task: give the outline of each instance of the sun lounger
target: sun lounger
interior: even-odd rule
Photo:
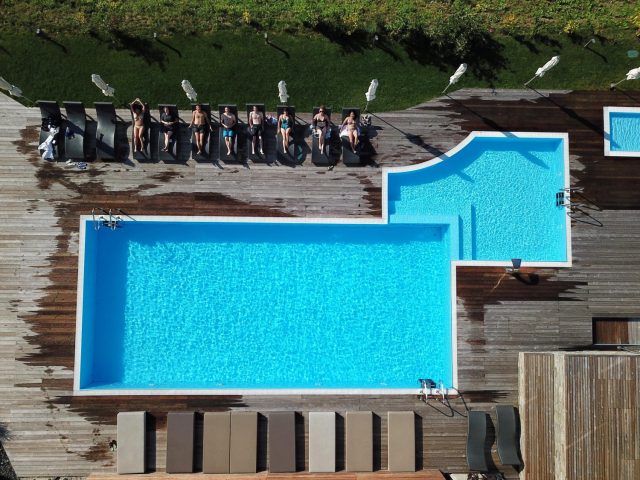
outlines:
[[[267,153],[265,141],[267,128],[265,107],[264,103],[247,103],[246,106],[247,130],[246,135],[246,150],[247,158],[252,160],[254,162],[265,162]],[[252,154],[252,147],[253,137],[249,123],[249,119],[254,105],[258,107],[258,111],[262,113],[263,117],[263,130],[261,134],[262,141],[258,138],[256,141],[255,154]],[[263,154],[259,153],[262,148]]]
[[[335,412],[309,412],[309,472],[336,472],[336,416]]]
[[[373,419],[372,412],[346,412],[346,471],[369,472],[373,471]]]
[[[413,411],[410,412],[388,412],[388,470],[394,472],[414,472],[416,469],[415,444],[415,415]]]
[[[497,423],[497,449],[502,465],[509,465],[517,467],[521,465],[521,461],[519,455],[518,438],[517,434],[518,430],[516,411],[515,407],[508,405],[496,405]]]
[[[195,416],[194,412],[169,412],[167,418],[167,438],[166,473],[189,473],[193,472],[194,464],[194,422]]]
[[[276,133],[277,138],[276,145],[278,160],[285,163],[291,163],[295,161],[296,157],[295,132],[295,125],[296,113],[295,106],[283,105],[277,105],[277,118],[278,120],[286,108],[292,121],[291,123],[290,141],[285,152],[283,149],[283,140],[280,128]]]
[[[219,147],[219,159],[227,163],[231,163],[240,161],[240,158],[238,154],[238,147],[240,144],[238,138],[238,134],[240,129],[237,105],[233,104],[220,104],[218,107],[218,118],[221,119],[225,107],[229,107],[230,113],[236,116],[236,124],[232,130],[234,134],[233,133],[231,144],[231,155],[227,155],[227,148],[224,137],[223,132],[222,124],[220,123],[218,135]]]
[[[335,163],[331,157],[330,152],[330,147],[332,131],[332,125],[330,121],[327,130],[327,134],[329,137],[325,139],[323,152],[320,151],[318,134],[315,129],[312,132],[312,161],[315,165],[322,166],[327,166],[332,165]],[[319,111],[319,107],[314,107],[312,113],[312,120]],[[325,108],[325,115],[331,117],[331,108]]]
[[[180,143],[180,124],[179,113],[176,105],[168,104],[159,104],[159,115],[163,114],[164,107],[169,107],[169,112],[178,123],[174,124],[173,131],[169,144],[168,151],[163,151],[165,144],[165,130],[160,122],[160,116],[158,118],[159,125],[158,134],[158,159],[161,161],[176,161],[179,157],[180,153],[179,149]]]
[[[142,150],[134,153],[133,158],[137,160],[150,160],[151,158],[150,146],[151,130],[151,115],[148,104],[145,104],[145,109],[143,117],[144,129],[142,137]],[[132,117],[131,138],[131,150],[133,151],[135,147],[134,135],[135,125],[133,118],[133,112],[131,112]]]
[[[65,158],[75,160],[86,160],[84,141],[86,126],[86,114],[84,106],[82,102],[63,101],[67,118],[66,127],[63,132],[65,141]]]
[[[361,165],[362,162],[359,153],[360,144],[356,149],[356,153],[353,152],[349,139],[348,134],[345,128],[340,128],[340,136],[342,147],[342,158],[344,164],[354,166]],[[350,112],[354,110],[356,118],[358,131],[360,131],[360,109],[356,107],[342,108],[341,124],[350,113]]]
[[[470,470],[482,472],[488,471],[485,449],[485,444],[487,433],[487,413],[480,411],[468,411],[468,429],[466,455],[467,455],[467,463]]]
[[[204,413],[203,440],[203,473],[229,473],[229,457],[231,417],[230,412],[217,412],[213,413]]]
[[[117,416],[117,440],[118,444],[117,453],[117,474],[145,473],[146,435],[146,412],[120,412]]]
[[[203,150],[201,155],[197,155],[197,146],[195,137],[196,131],[195,127],[192,127],[191,140],[191,157],[195,160],[199,160],[208,159],[210,156],[211,126],[211,108],[209,104],[201,103],[201,107],[209,121],[209,124],[205,124],[203,143]],[[191,105],[192,111],[195,111],[196,103]]]
[[[116,112],[114,106],[111,102],[95,102],[94,104],[96,111],[97,120],[96,139],[96,158],[100,160],[105,160],[107,161],[116,160],[116,148],[115,144],[116,124]]]
[[[279,412],[269,414],[268,425],[268,441],[269,463],[269,471],[276,473],[288,473],[296,471],[295,426],[295,412]]]
[[[257,412],[231,412],[230,458],[230,473],[256,473],[257,465]]]
[[[61,149],[60,140],[62,137],[64,127],[61,113],[57,102],[53,101],[48,101],[38,100],[37,103],[40,109],[42,122],[39,138],[39,146],[46,142],[50,135],[53,135],[53,147],[51,160],[52,159],[58,160],[61,156]],[[50,127],[56,127],[60,130],[54,134],[50,131]],[[38,149],[42,153],[44,149]]]

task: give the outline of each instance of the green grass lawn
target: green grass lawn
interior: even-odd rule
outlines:
[[[406,48],[397,43],[380,42],[375,48],[368,42],[356,40],[345,46],[318,35],[270,35],[271,44],[267,45],[260,34],[223,32],[204,36],[174,36],[158,40],[100,35],[45,39],[29,34],[0,34],[0,75],[23,90],[29,99],[80,100],[88,104],[106,99],[90,80],[91,73],[98,73],[115,88],[118,100],[128,101],[138,96],[153,105],[161,102],[176,103],[185,108],[189,103],[180,86],[182,79],[189,79],[203,102],[216,103],[264,101],[271,110],[278,103],[277,84],[280,79],[287,81],[290,103],[305,111],[320,103],[335,106],[365,106],[364,95],[372,78],[379,79],[378,97],[369,107],[375,111],[402,109],[438,96],[461,60],[469,63],[469,70],[454,88],[473,87],[520,88],[553,54],[562,56],[559,65],[541,79],[537,79],[530,85],[539,88],[568,89],[606,89],[612,81],[620,80],[629,69],[640,66],[640,58],[628,59],[627,50],[640,47],[635,39],[618,43],[597,43],[583,49],[583,41],[573,43],[566,36],[556,38],[542,37],[537,40],[496,37],[485,39],[466,59],[449,58],[429,46]]]

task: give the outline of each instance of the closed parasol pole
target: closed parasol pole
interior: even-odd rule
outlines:
[[[188,99],[193,102],[197,102],[197,94],[188,80],[184,80],[181,82],[181,86],[185,93]]]
[[[467,69],[467,65],[466,63],[462,63],[458,68],[454,74],[450,77],[450,81],[446,88],[443,90],[442,94],[445,94],[449,87],[454,84],[457,83],[461,76],[465,73]]]
[[[287,91],[287,86],[284,80],[281,80],[278,84],[278,94],[280,102],[286,105],[289,97]]]
[[[119,105],[121,102],[115,96],[115,89],[108,84],[102,79],[100,75],[96,74],[92,74],[91,77],[92,82],[102,91],[103,95],[110,97],[114,97],[114,98]]]
[[[629,71],[623,79],[615,83],[610,84],[610,89],[614,90],[616,86],[626,80],[634,80],[640,78],[640,67],[639,67]]]
[[[369,103],[375,99],[376,97],[376,92],[378,85],[378,81],[377,79],[373,79],[370,83],[368,90],[365,94],[366,101],[366,105],[364,111],[367,112]]]
[[[559,56],[554,56],[544,65],[542,67],[538,68],[534,76],[528,81],[523,86],[528,86],[531,81],[538,77],[542,77],[552,68],[559,63]]]

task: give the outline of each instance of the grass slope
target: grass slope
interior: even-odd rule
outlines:
[[[185,107],[189,103],[180,86],[182,79],[190,80],[202,101],[211,103],[265,101],[270,110],[277,104],[277,81],[287,81],[290,103],[305,111],[320,103],[340,107],[344,105],[365,106],[364,94],[372,77],[379,80],[378,98],[371,105],[371,110],[382,111],[406,108],[437,96],[447,84],[461,59],[446,58],[441,52],[418,48],[406,49],[396,43],[381,43],[374,48],[368,43],[337,44],[321,36],[272,35],[268,46],[259,34],[226,32],[202,36],[160,38],[159,42],[149,38],[92,36],[60,37],[46,39],[24,34],[0,34],[0,75],[21,88],[29,99],[80,100],[88,104],[106,99],[90,81],[91,73],[98,73],[116,89],[116,97],[123,102],[138,96],[154,105],[161,102],[173,102]],[[635,41],[612,44],[595,43],[586,48],[565,38],[540,37],[536,40],[494,37],[462,61],[469,63],[469,71],[454,88],[470,87],[520,88],[552,55],[561,54],[561,63],[544,77],[531,83],[536,88],[572,89],[606,89],[611,81],[620,80],[630,68],[640,66],[640,59],[628,59],[626,51],[637,46]]]

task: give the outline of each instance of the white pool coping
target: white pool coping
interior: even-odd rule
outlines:
[[[604,144],[604,155],[614,157],[640,157],[640,151],[611,150],[611,129],[610,114],[615,112],[632,113],[636,113],[640,115],[640,107],[626,107],[608,106],[603,108],[603,116]]]
[[[357,395],[401,395],[406,394],[419,395],[423,392],[420,387],[412,388],[361,388],[342,389],[308,388],[285,389],[134,389],[80,388],[80,361],[82,353],[82,329],[84,268],[85,258],[85,230],[87,221],[93,219],[92,215],[81,215],[80,220],[80,233],[76,327],[73,395],[82,396],[157,395],[206,395],[210,396],[229,395],[334,395],[342,394]],[[192,222],[326,224],[373,224],[381,225],[389,223],[388,180],[389,175],[428,168],[443,162],[462,150],[476,137],[547,138],[562,139],[564,148],[564,185],[567,192],[570,186],[569,155],[569,138],[567,133],[519,132],[479,132],[473,131],[455,147],[441,156],[419,164],[402,167],[383,168],[382,177],[382,218],[325,218],[303,217],[235,217],[207,216],[190,217],[182,216],[135,216],[135,220],[161,222]],[[447,394],[458,394],[457,309],[456,267],[463,266],[511,267],[511,262],[499,261],[452,260],[450,274],[452,365],[452,385],[447,387]],[[565,214],[566,222],[566,262],[523,262],[521,268],[531,267],[548,268],[568,267],[572,266],[571,223],[569,216]],[[124,222],[135,221],[125,217],[119,219]],[[445,225],[446,221],[437,221],[436,225],[440,224]],[[442,391],[431,392],[440,396]]]

